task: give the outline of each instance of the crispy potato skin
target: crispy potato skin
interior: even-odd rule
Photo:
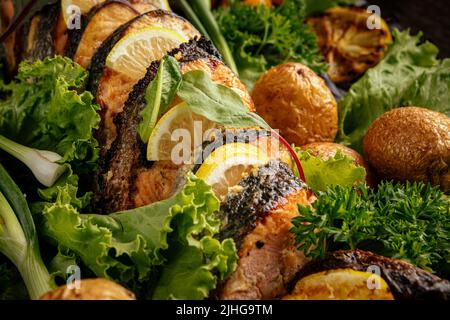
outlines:
[[[366,171],[366,182],[368,185],[373,187],[377,185],[377,179],[369,165],[362,156],[356,151],[343,145],[335,143],[323,142],[319,142],[315,143],[311,143],[301,147],[302,150],[308,151],[314,156],[320,156],[324,161],[335,156],[339,149],[342,153],[344,155],[354,159],[355,165],[364,167]]]
[[[67,285],[61,286],[51,291],[44,294],[40,299],[43,300],[135,300],[135,294],[114,282],[106,279],[98,278],[96,279],[89,279],[81,280],[79,289],[75,288],[71,290]]]
[[[392,110],[384,114],[371,125],[364,139],[364,150],[369,162],[376,170],[380,177],[400,181],[428,181],[435,185],[440,185],[442,190],[446,193],[450,192],[450,118],[444,114],[417,107],[405,107]]]
[[[386,282],[380,277],[369,272],[357,271],[350,269],[336,269],[319,272],[308,276],[302,279],[296,284],[295,288],[291,294],[283,298],[283,300],[395,300]]]
[[[286,63],[273,68],[264,74],[255,85],[252,94],[257,113],[263,117],[272,128],[279,129],[281,133],[289,142],[299,146],[314,142],[333,142],[336,135],[338,126],[337,102],[323,80],[307,67],[299,63]]]

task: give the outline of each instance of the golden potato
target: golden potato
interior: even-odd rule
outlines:
[[[335,156],[339,149],[342,153],[344,155],[354,159],[355,165],[364,167],[366,171],[366,181],[367,185],[372,186],[376,186],[377,182],[376,178],[365,159],[356,151],[343,145],[335,143],[323,142],[318,142],[305,145],[301,147],[302,150],[309,151],[313,156],[320,157],[324,160],[326,160]]]
[[[135,300],[135,295],[130,291],[115,282],[106,279],[98,278],[96,279],[89,279],[81,280],[79,289],[75,288],[69,288],[67,285],[61,286],[51,291],[44,294],[40,299],[43,300]]]
[[[279,129],[281,134],[288,142],[299,146],[314,142],[333,142],[336,135],[338,126],[338,116],[336,100],[324,81],[309,68],[299,63],[287,63],[275,67],[263,74],[254,87],[252,95],[257,113],[263,117],[273,129]]]
[[[395,109],[384,114],[370,126],[364,140],[364,150],[370,164],[382,178],[391,180],[406,181],[428,181],[435,185],[440,185],[443,192],[450,192],[450,118],[441,113],[418,107],[404,107]]]

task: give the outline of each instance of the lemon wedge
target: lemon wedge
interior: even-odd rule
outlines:
[[[231,143],[222,146],[213,151],[205,160],[196,173],[196,176],[202,179],[207,183],[211,185],[216,196],[223,201],[230,190],[234,187],[247,175],[261,166],[269,162],[271,158],[261,149],[256,146],[244,143]]]
[[[113,48],[107,57],[106,62],[106,66],[120,73],[126,74],[134,79],[140,79],[144,76],[147,69],[152,61],[160,60],[170,51],[178,47],[183,43],[189,40],[175,31],[165,28],[151,26],[140,29],[123,37]]]
[[[147,147],[147,158],[149,161],[166,160],[172,160],[172,162],[179,164],[191,161],[195,155],[195,148],[201,147],[205,133],[211,129],[217,128],[219,126],[211,121],[190,111],[189,107],[184,103],[180,103],[167,111],[156,124],[150,136]],[[184,152],[180,156],[180,151],[183,147]]]

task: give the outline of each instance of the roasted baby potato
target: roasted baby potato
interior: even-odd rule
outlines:
[[[279,129],[282,136],[286,138],[288,142],[300,146],[314,142],[334,141],[338,126],[337,102],[323,80],[310,69],[302,64],[298,63],[287,63],[275,67],[264,73],[253,88],[252,95],[257,113],[263,117],[272,128]]]
[[[329,69],[328,73],[332,81],[338,84],[350,82],[355,80],[371,67],[377,64],[384,56],[388,46],[392,41],[392,37],[387,24],[381,17],[377,18],[380,24],[380,28],[369,29],[368,24],[375,16],[361,8],[345,7],[338,7],[327,10],[324,15],[308,19],[307,23],[311,25],[318,38],[318,45],[329,65]]]
[[[401,181],[428,181],[434,185],[439,185],[444,192],[450,193],[450,118],[444,114],[418,107],[405,107],[395,109],[384,114],[370,126],[364,139],[364,151],[371,166],[375,169],[379,176],[385,179]]]
[[[320,157],[324,160],[334,157],[339,150],[344,155],[354,159],[354,164],[357,166],[362,166],[366,171],[366,181],[367,185],[372,186],[376,186],[377,180],[375,176],[367,163],[363,157],[356,151],[343,145],[335,143],[323,142],[318,142],[305,145],[301,147],[302,150],[307,151],[313,156]]]
[[[370,252],[359,250],[343,250],[328,253],[324,258],[314,259],[303,267],[298,274],[299,281],[292,292],[293,293],[284,299],[389,299],[404,300],[431,299],[450,300],[450,282],[442,279],[407,262],[377,255]]]
[[[106,279],[98,278],[96,279],[89,279],[81,280],[79,289],[75,288],[69,288],[67,285],[61,286],[51,291],[44,294],[40,299],[43,300],[135,300],[135,295],[130,291],[115,282]]]

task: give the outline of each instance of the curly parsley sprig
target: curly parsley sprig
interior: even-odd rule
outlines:
[[[326,251],[331,251],[339,249],[365,249],[384,256],[406,260],[426,270],[448,275],[450,264],[450,200],[437,188],[421,183],[394,184],[390,182],[382,182],[376,192],[362,184],[355,187],[345,187],[337,186],[329,188],[311,207],[299,206],[300,216],[294,219],[291,231],[295,236],[300,249],[305,250],[306,255],[313,257],[323,257]]]
[[[215,11],[215,16],[221,31],[232,51],[242,80],[250,89],[262,73],[271,67],[289,61],[300,62],[305,64],[318,73],[327,71],[327,67],[317,45],[317,38],[308,25],[304,23],[306,6],[304,0],[285,0],[280,7],[268,7],[263,5],[255,6],[249,6],[239,1],[229,1],[229,6],[221,8]]]

